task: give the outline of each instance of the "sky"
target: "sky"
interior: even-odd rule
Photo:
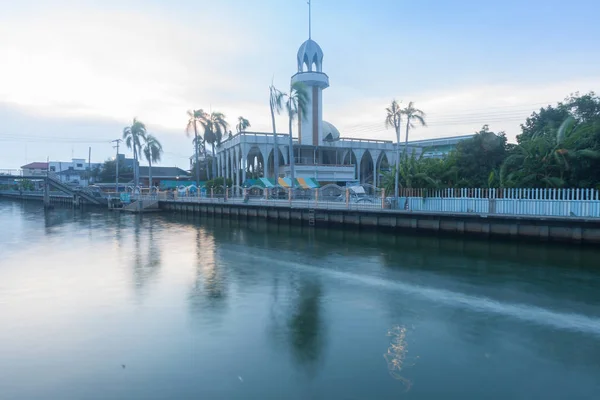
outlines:
[[[308,37],[308,8],[306,0],[39,0],[0,0],[0,169],[16,168],[28,162],[88,157],[88,149],[92,147],[92,162],[101,162],[115,155],[112,140],[121,138],[123,128],[137,116],[162,143],[165,151],[161,165],[188,168],[193,145],[185,133],[187,110],[201,108],[225,113],[234,133],[238,115],[250,119],[253,131],[272,131],[268,101],[270,83],[285,91],[296,69],[296,51]],[[312,0],[312,37],[324,50],[323,70],[330,77],[330,86],[323,94],[324,119],[337,126],[343,137],[392,139],[395,133],[384,128],[385,108],[393,99],[414,104],[426,113],[428,126],[412,130],[410,140],[469,134],[488,124],[493,132],[504,131],[512,142],[526,117],[539,108],[557,102],[574,92],[600,91],[599,46],[600,28],[595,17],[600,14],[600,3],[595,0],[543,0],[489,2],[477,0]],[[288,120],[283,115],[277,118],[278,131],[286,133]]]

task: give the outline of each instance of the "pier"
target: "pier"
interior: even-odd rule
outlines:
[[[472,235],[487,238],[491,237],[594,244],[600,243],[600,199],[597,191],[585,189],[546,189],[470,189],[429,191],[405,189],[398,201],[398,208],[393,208],[393,202],[388,198],[368,197],[362,202],[352,202],[347,191],[340,201],[334,201],[340,196],[325,196],[321,188],[314,191],[304,199],[270,199],[266,190],[264,196],[235,196],[235,191],[228,192],[226,196],[207,198],[190,196],[170,199],[164,194],[150,197],[158,201],[160,210],[195,216],[213,216],[244,219],[256,218],[294,224],[322,227],[336,225],[362,229],[405,230],[456,235]]]

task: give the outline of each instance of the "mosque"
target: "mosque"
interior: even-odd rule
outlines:
[[[298,115],[296,123],[297,137],[293,137],[293,151],[296,178],[311,178],[320,184],[333,183],[340,185],[368,183],[377,186],[380,182],[382,173],[389,170],[390,164],[394,162],[396,145],[393,141],[342,137],[338,129],[331,123],[323,120],[323,91],[329,87],[329,78],[323,68],[324,53],[320,46],[311,38],[309,16],[309,39],[300,46],[297,55],[297,71],[291,78],[291,83],[302,82],[308,90],[308,105],[305,115]],[[226,140],[218,147],[216,156],[218,175],[231,179],[235,185],[242,185],[247,178],[259,176],[269,178],[290,176],[289,149],[289,134],[277,134],[277,155],[274,150],[274,133],[242,131]],[[459,141],[472,137],[472,135],[409,142],[407,152],[428,157],[440,157],[449,152]],[[278,157],[278,171],[275,171],[275,157]],[[403,152],[404,144],[400,143],[400,151]]]

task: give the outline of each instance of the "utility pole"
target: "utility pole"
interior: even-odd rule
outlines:
[[[91,146],[89,147],[88,162],[88,172],[87,176],[88,180],[88,185],[90,185],[91,181],[91,175],[92,171],[91,170]]]
[[[47,157],[46,177],[45,181],[44,190],[44,210],[47,210],[51,208],[50,202],[49,187],[49,157]]]
[[[118,195],[119,189],[119,148],[120,142],[122,141],[121,139],[117,139],[112,141],[112,142],[116,142],[116,152],[116,179],[115,184],[116,192]]]

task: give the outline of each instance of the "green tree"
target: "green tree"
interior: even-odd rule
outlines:
[[[522,133],[516,137],[519,144],[539,136],[555,136],[558,129],[563,122],[571,115],[578,123],[592,123],[600,119],[600,99],[594,92],[590,92],[584,95],[577,93],[572,94],[554,106],[549,105],[540,109],[538,112],[533,112],[521,126]]]
[[[279,158],[278,141],[276,129],[275,116],[276,113],[279,114],[283,108],[283,105],[285,94],[276,88],[271,84],[269,88],[270,96],[270,109],[272,122],[273,132],[273,146],[274,168],[274,177],[277,178],[279,171]],[[269,162],[266,159],[265,162]]]
[[[193,141],[195,152],[195,161],[194,165],[196,174],[196,185],[198,188],[200,181],[200,170],[199,157],[201,152],[205,153],[205,143],[202,137],[199,133],[201,126],[201,121],[206,117],[206,112],[201,109],[196,110],[188,110],[188,120],[186,128],[186,135],[189,137],[193,132],[194,136]]]
[[[211,145],[212,151],[211,161],[212,167],[212,177],[215,178],[217,174],[216,167],[216,161],[215,145],[221,143],[223,136],[226,132],[229,125],[228,124],[225,119],[226,118],[224,114],[220,112],[212,112],[209,114],[204,114],[200,121],[204,131],[204,140]]]
[[[161,143],[157,140],[155,136],[149,134],[145,136],[145,141],[143,149],[143,153],[145,157],[149,164],[149,187],[151,190],[153,186],[152,173],[152,164],[160,161],[163,151]]]
[[[578,123],[573,116],[568,116],[554,132],[552,136],[546,133],[539,135],[535,135],[514,148],[511,155],[504,162],[501,169],[501,180],[504,185],[515,187],[539,187],[556,188],[568,186],[582,187],[594,182],[584,183],[576,178],[584,171],[588,173],[593,172],[586,168],[591,163],[600,160],[600,150],[592,147],[581,147],[580,142],[588,143],[597,133],[596,124]]]
[[[290,168],[290,175],[292,187],[295,185],[295,165],[293,144],[292,125],[294,119],[299,114],[301,119],[306,117],[309,98],[308,90],[304,84],[300,82],[294,82],[290,88],[290,93],[287,97],[287,107],[289,126],[289,140],[288,147],[289,145],[288,153]]]
[[[98,182],[107,183],[114,183],[116,178],[116,160],[107,160],[99,170],[99,172],[96,178]],[[121,164],[119,166],[119,176],[125,179],[133,179],[133,170]]]
[[[128,126],[123,129],[123,138],[128,149],[133,150],[134,162],[134,183],[136,187],[139,185],[139,158],[143,141],[145,140],[146,133],[147,133],[145,124],[135,118],[134,118],[131,126]]]
[[[251,127],[249,120],[241,116],[238,117],[238,122],[236,126],[236,130],[238,134],[239,133],[246,130],[247,128]]]
[[[460,142],[452,155],[452,166],[457,167],[452,171],[454,174],[454,183],[464,180],[467,184],[458,186],[487,187],[490,176],[493,170],[498,170],[507,156],[506,150],[507,146],[507,140],[504,132],[496,133],[490,131],[488,125],[484,125],[482,129],[471,138]]]
[[[414,102],[410,101],[407,107],[404,108],[401,112],[406,118],[406,133],[405,138],[404,155],[406,159],[408,156],[407,150],[409,134],[409,128],[416,128],[412,121],[415,121],[422,126],[426,126],[425,117],[426,117],[425,113],[421,110],[414,107]]]
[[[396,199],[399,194],[399,175],[396,170],[399,168],[400,160],[399,146],[400,140],[400,134],[401,122],[403,113],[398,102],[394,98],[389,107],[386,108],[386,114],[385,124],[386,128],[393,127],[395,131],[396,135],[396,157],[393,169],[395,172],[393,173],[394,181],[394,195]]]
[[[401,159],[399,167],[391,170],[383,175],[382,186],[388,194],[394,187],[396,179],[395,174],[399,171],[398,178],[399,186],[406,188],[439,188],[443,186],[438,176],[434,175],[437,171],[438,165],[442,161],[431,159],[424,159],[422,155],[419,156],[413,151],[410,156]]]

